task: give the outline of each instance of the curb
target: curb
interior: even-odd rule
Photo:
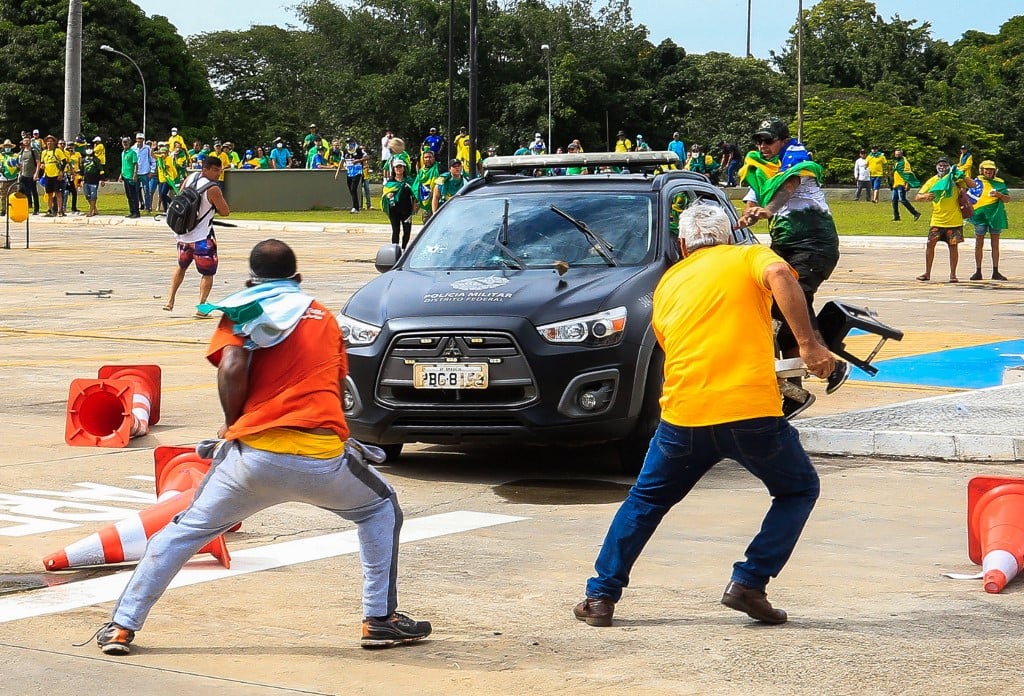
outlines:
[[[792,422],[800,434],[801,441],[808,454],[850,456],[866,456],[972,462],[1024,462],[1024,434],[1007,434],[1015,423],[1024,423],[1024,384],[1009,384],[977,390],[924,398],[891,405],[829,416],[802,419]]]

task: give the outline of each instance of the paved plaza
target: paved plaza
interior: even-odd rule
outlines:
[[[589,628],[571,617],[608,524],[631,483],[600,448],[566,449],[408,447],[400,461],[381,467],[399,491],[406,517],[400,568],[400,609],[434,623],[434,634],[421,644],[379,652],[359,649],[359,561],[353,556],[352,526],[324,512],[297,504],[279,506],[251,518],[226,539],[235,561],[227,571],[209,557],[197,557],[156,607],[128,658],[105,658],[87,638],[107,617],[127,573],[102,570],[44,573],[41,558],[153,502],[153,449],[160,445],[188,445],[213,434],[221,421],[214,369],[201,357],[215,322],[193,318],[198,277],[190,270],[173,312],[161,311],[175,258],[170,233],[161,222],[101,218],[32,219],[31,246],[25,250],[23,228],[12,226],[12,249],[0,250],[0,543],[5,563],[0,575],[0,657],[6,664],[3,693],[369,694],[927,694],[1022,687],[1019,579],[998,596],[984,593],[979,582],[950,580],[941,573],[976,571],[966,554],[966,483],[977,474],[1024,476],[1024,384],[1011,383],[978,389],[887,379],[886,361],[1006,343],[1024,336],[1024,241],[1006,238],[1000,266],[1009,282],[915,282],[923,262],[923,239],[843,238],[841,265],[819,295],[871,308],[906,337],[882,348],[877,378],[860,375],[831,396],[813,384],[818,402],[796,423],[822,477],[822,496],[791,562],[769,588],[769,597],[792,617],[784,627],[759,626],[718,604],[731,568],[756,530],[769,500],[757,481],[729,461],[715,468],[664,522],[639,562],[610,629]],[[371,260],[391,230],[348,220],[329,225],[245,222],[218,230],[221,258],[213,298],[238,290],[247,276],[246,257],[255,242],[275,236],[295,247],[306,290],[337,312],[351,293],[376,274]],[[150,433],[117,450],[67,446],[63,439],[69,384],[109,364],[158,364],[163,371],[161,418]],[[1002,354],[1007,369],[1024,363],[1024,358]],[[859,353],[870,341],[859,335],[849,345]]]

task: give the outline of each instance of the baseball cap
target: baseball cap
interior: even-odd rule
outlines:
[[[406,169],[407,165],[406,163],[401,157],[397,157],[392,159],[391,166],[393,167],[400,166]]]
[[[462,166],[462,161],[456,158],[454,158],[449,161],[448,165],[449,167],[456,166]]]
[[[968,145],[964,144],[960,146],[960,149],[964,150],[968,149]]]
[[[102,138],[100,136],[96,136],[93,140],[94,143],[102,142]]]
[[[778,140],[788,138],[790,134],[788,125],[784,122],[775,118],[769,118],[761,122],[758,128],[754,133],[754,137],[769,137]]]
[[[949,162],[949,158],[944,155],[938,157],[936,161],[936,165],[943,162],[947,164],[948,165],[950,161]]]
[[[40,133],[39,129],[35,129],[32,131],[33,135],[39,135]]]
[[[643,138],[642,134],[637,134],[636,138],[639,140],[642,140]]]
[[[176,134],[178,131],[179,130],[175,127],[173,127],[169,130],[172,134]]]
[[[541,138],[542,136],[542,134],[538,132],[536,132],[534,137],[537,138]]]
[[[310,129],[315,128],[317,127],[315,123],[311,123],[309,126]]]
[[[997,169],[996,164],[991,160],[985,160],[979,165],[979,169]]]
[[[144,133],[140,132],[137,132],[135,136],[135,139],[145,139],[145,137]]]

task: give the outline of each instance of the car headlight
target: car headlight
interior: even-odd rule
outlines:
[[[590,346],[604,346],[616,344],[622,340],[626,323],[627,309],[623,306],[591,315],[549,324],[537,327],[538,332],[543,339],[553,344],[582,344]]]
[[[339,323],[343,337],[348,345],[356,346],[369,345],[377,338],[381,331],[381,327],[357,320],[351,317],[342,314],[339,318]]]

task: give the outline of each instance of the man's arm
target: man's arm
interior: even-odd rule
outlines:
[[[241,346],[232,345],[223,347],[217,373],[218,392],[225,419],[225,424],[220,430],[218,434],[222,437],[225,431],[242,415],[248,392],[248,377],[250,362],[250,352]]]
[[[206,192],[209,201],[220,215],[225,217],[230,215],[230,209],[219,186],[211,186]]]
[[[835,360],[828,348],[820,342],[811,325],[807,304],[803,290],[793,276],[791,268],[784,261],[770,264],[765,272],[764,278],[789,327],[798,343],[800,356],[811,373],[821,378],[826,378],[835,368]]]
[[[432,195],[431,209],[432,213],[436,213],[440,205],[441,184],[435,184]]]

